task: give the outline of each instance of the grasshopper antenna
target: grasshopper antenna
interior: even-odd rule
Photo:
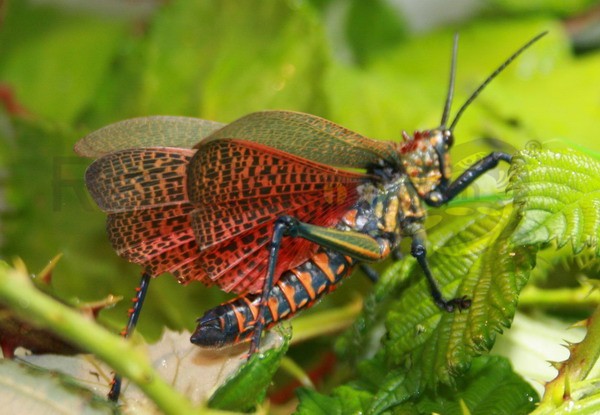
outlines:
[[[452,131],[463,113],[466,109],[477,97],[486,86],[496,77],[515,59],[523,52],[548,33],[546,30],[531,39],[508,58],[478,87],[461,107],[458,111],[448,129]],[[442,118],[442,126],[444,126],[445,118]],[[443,114],[446,118],[446,107]],[[449,91],[449,98],[451,98],[451,91]],[[453,51],[453,61],[455,59]],[[449,106],[448,101],[445,106]],[[453,69],[454,67],[454,61],[453,63]],[[453,80],[451,84],[452,87]]]
[[[453,98],[455,81],[456,65],[458,45],[459,36],[458,33],[455,33],[453,43],[453,47],[451,60],[450,75],[448,91],[441,121],[440,128],[445,130],[448,119],[450,112]]]

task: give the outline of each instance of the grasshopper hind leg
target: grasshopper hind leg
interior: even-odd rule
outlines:
[[[148,273],[144,272],[141,278],[140,284],[136,290],[136,295],[132,301],[132,307],[129,311],[129,316],[127,325],[121,334],[124,338],[128,338],[133,331],[134,331],[142,309],[143,304],[149,285],[151,277]],[[108,398],[112,401],[116,402],[119,398],[121,389],[122,379],[119,374],[115,374],[111,383],[111,388],[108,394]]]

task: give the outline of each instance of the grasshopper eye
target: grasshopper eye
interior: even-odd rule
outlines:
[[[447,129],[444,133],[443,138],[444,136],[444,143],[447,147],[448,148],[452,147],[454,143],[454,137],[452,132],[448,130]]]

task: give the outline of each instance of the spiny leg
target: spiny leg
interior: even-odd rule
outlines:
[[[430,291],[436,305],[445,311],[452,312],[458,307],[458,311],[469,308],[472,301],[465,296],[448,300],[444,299],[438,284],[431,272],[427,261],[426,254],[427,253],[425,245],[424,232],[420,231],[412,235],[412,240],[411,253],[417,260],[425,275],[430,286]]]
[[[512,156],[503,152],[492,152],[487,156],[478,161],[461,174],[456,180],[449,184],[446,188],[433,191],[425,198],[426,203],[431,206],[439,206],[444,204],[451,200],[482,175],[488,171],[496,167],[500,161],[511,162]]]
[[[144,272],[142,275],[140,283],[136,290],[136,295],[132,300],[132,307],[129,311],[129,316],[127,326],[121,333],[124,338],[128,338],[135,329],[149,285],[151,277],[148,273]],[[109,399],[116,402],[118,399],[120,394],[122,379],[120,375],[116,374],[115,373],[108,396]]]

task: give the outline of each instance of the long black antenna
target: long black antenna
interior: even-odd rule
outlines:
[[[454,37],[452,55],[451,60],[450,75],[448,91],[441,121],[441,129],[446,129],[446,123],[447,123],[451,108],[454,91],[455,79],[456,65],[459,34],[455,33]]]
[[[533,44],[549,32],[545,31],[534,37],[525,44],[514,53],[491,74],[472,94],[462,106],[458,111],[448,130],[452,131],[460,118],[462,114],[466,109],[476,98],[487,85],[497,76],[516,58]]]

